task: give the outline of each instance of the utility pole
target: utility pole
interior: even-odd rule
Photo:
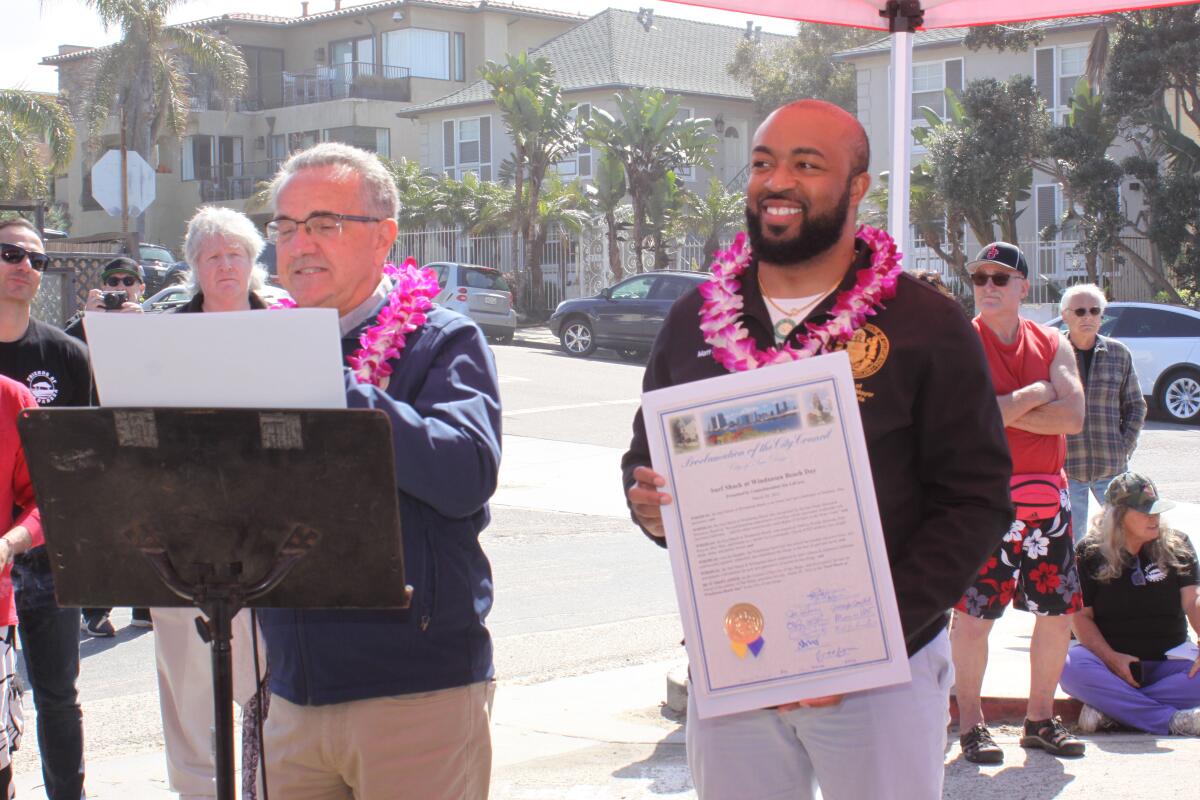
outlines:
[[[126,130],[126,115],[125,104],[121,101],[120,128],[120,166],[122,234],[127,236],[129,231],[128,184],[127,157]]]

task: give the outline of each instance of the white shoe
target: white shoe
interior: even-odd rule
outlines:
[[[1169,720],[1169,732],[1174,735],[1187,736],[1200,736],[1200,707],[1177,711]]]
[[[1090,705],[1084,704],[1081,709],[1077,723],[1078,731],[1085,733],[1093,733],[1106,731],[1117,727],[1117,723],[1109,717]]]

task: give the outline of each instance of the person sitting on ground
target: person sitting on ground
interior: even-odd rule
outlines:
[[[1078,644],[1070,648],[1060,681],[1063,690],[1084,703],[1078,726],[1087,733],[1120,725],[1160,735],[1200,735],[1200,654],[1187,641],[1187,622],[1200,635],[1200,599],[1196,551],[1187,537],[1171,529],[1158,515],[1175,504],[1160,498],[1153,482],[1140,474],[1127,472],[1114,478],[1106,491],[1105,508],[1077,549],[1084,607],[1072,620]]]

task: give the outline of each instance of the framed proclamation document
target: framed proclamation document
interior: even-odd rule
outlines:
[[[703,718],[906,682],[910,676],[854,384],[847,355],[840,352],[672,387],[643,394],[643,412],[655,471],[665,476],[673,502],[661,509],[690,663],[690,691]]]

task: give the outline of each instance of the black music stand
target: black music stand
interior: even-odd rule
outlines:
[[[208,615],[196,624],[212,651],[218,798],[234,800],[231,620],[242,607],[408,609],[413,591],[405,583],[390,422],[381,411],[354,411],[72,408],[22,410],[18,425],[40,509],[60,606],[196,606]]]

